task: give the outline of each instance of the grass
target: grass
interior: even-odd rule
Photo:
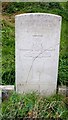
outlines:
[[[57,14],[62,16],[62,28],[60,44],[60,56],[59,63],[58,80],[58,84],[66,84],[68,83],[67,79],[68,81],[68,73],[67,75],[68,65],[67,67],[68,63],[67,61],[68,55],[67,49],[68,39],[67,41],[68,37],[68,28],[67,30],[68,22],[68,2],[63,3],[49,2],[39,2],[35,3],[31,2],[8,2],[10,3],[5,2],[5,4],[3,1],[2,6],[3,21],[2,24],[2,84],[14,84],[15,82],[15,37],[14,33],[15,35],[15,30],[14,28],[15,24],[14,19],[15,15],[21,13],[27,13],[31,12],[31,13],[35,12],[50,13]]]
[[[65,104],[65,97],[62,96],[58,94],[58,95],[49,96],[49,97],[42,96],[34,92],[33,93],[25,94],[20,94],[13,92],[11,96],[8,100],[9,101],[4,101],[2,104],[2,113],[1,117],[3,120],[7,119],[8,120],[17,120],[17,119],[19,120],[23,118],[38,118],[42,119],[41,118],[53,119],[60,120],[58,119],[67,120],[68,118],[68,110]]]
[[[4,20],[2,26],[3,26],[2,33],[2,47],[3,45],[2,53],[3,57],[2,58],[2,67],[3,65],[2,70],[2,74],[3,74],[2,78],[2,82],[5,84],[14,84],[15,76],[15,63],[14,65],[15,58],[14,60],[15,56],[15,45],[14,36],[15,38],[14,33],[14,27],[10,27],[9,24],[8,26]]]

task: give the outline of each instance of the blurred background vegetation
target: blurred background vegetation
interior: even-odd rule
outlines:
[[[15,84],[15,16],[16,14],[31,13],[39,12],[42,13],[49,13],[56,14],[62,16],[62,29],[61,33],[60,48],[60,55],[59,62],[58,79],[58,83],[59,85],[61,84],[65,84],[63,85],[67,84],[68,77],[67,73],[68,67],[68,60],[67,62],[68,54],[67,49],[68,39],[67,41],[68,37],[68,28],[67,30],[68,22],[68,2],[2,2],[2,84]]]

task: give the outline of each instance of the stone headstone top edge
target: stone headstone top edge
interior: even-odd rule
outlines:
[[[43,15],[44,17],[44,15],[48,16],[57,17],[61,19],[63,18],[59,15],[47,13],[25,13],[21,14],[15,15],[15,18],[18,17],[31,15]]]

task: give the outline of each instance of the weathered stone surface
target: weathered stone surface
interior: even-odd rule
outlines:
[[[5,100],[9,98],[10,95],[10,91],[14,91],[14,85],[0,85],[0,103]]]
[[[14,90],[14,85],[0,85],[0,90],[10,90],[8,91],[13,90]]]
[[[16,45],[16,82],[16,90],[19,92],[24,92],[37,91],[41,93],[41,94],[50,95],[56,91],[57,81],[58,70],[59,52],[60,37],[61,25],[61,17],[57,15],[52,14],[40,13],[27,13],[29,14],[24,14],[16,15],[15,20],[15,27]]]
[[[68,97],[68,87],[64,86],[59,86],[58,89],[58,93],[63,95],[67,97]]]

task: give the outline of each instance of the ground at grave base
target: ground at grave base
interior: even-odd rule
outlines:
[[[44,120],[45,119],[53,119],[60,120],[58,119],[64,120],[68,120],[68,97],[63,96],[58,94],[50,96],[50,97],[41,96],[40,94],[33,92],[34,93],[24,94],[19,94],[15,92],[12,92],[11,96],[9,97],[11,98],[7,98],[9,99],[2,102],[2,116],[0,113],[0,118],[1,116],[3,120],[7,119],[8,120],[18,120],[16,119],[20,120],[22,119],[26,120],[27,118],[30,119],[36,118],[37,119],[39,118]]]

